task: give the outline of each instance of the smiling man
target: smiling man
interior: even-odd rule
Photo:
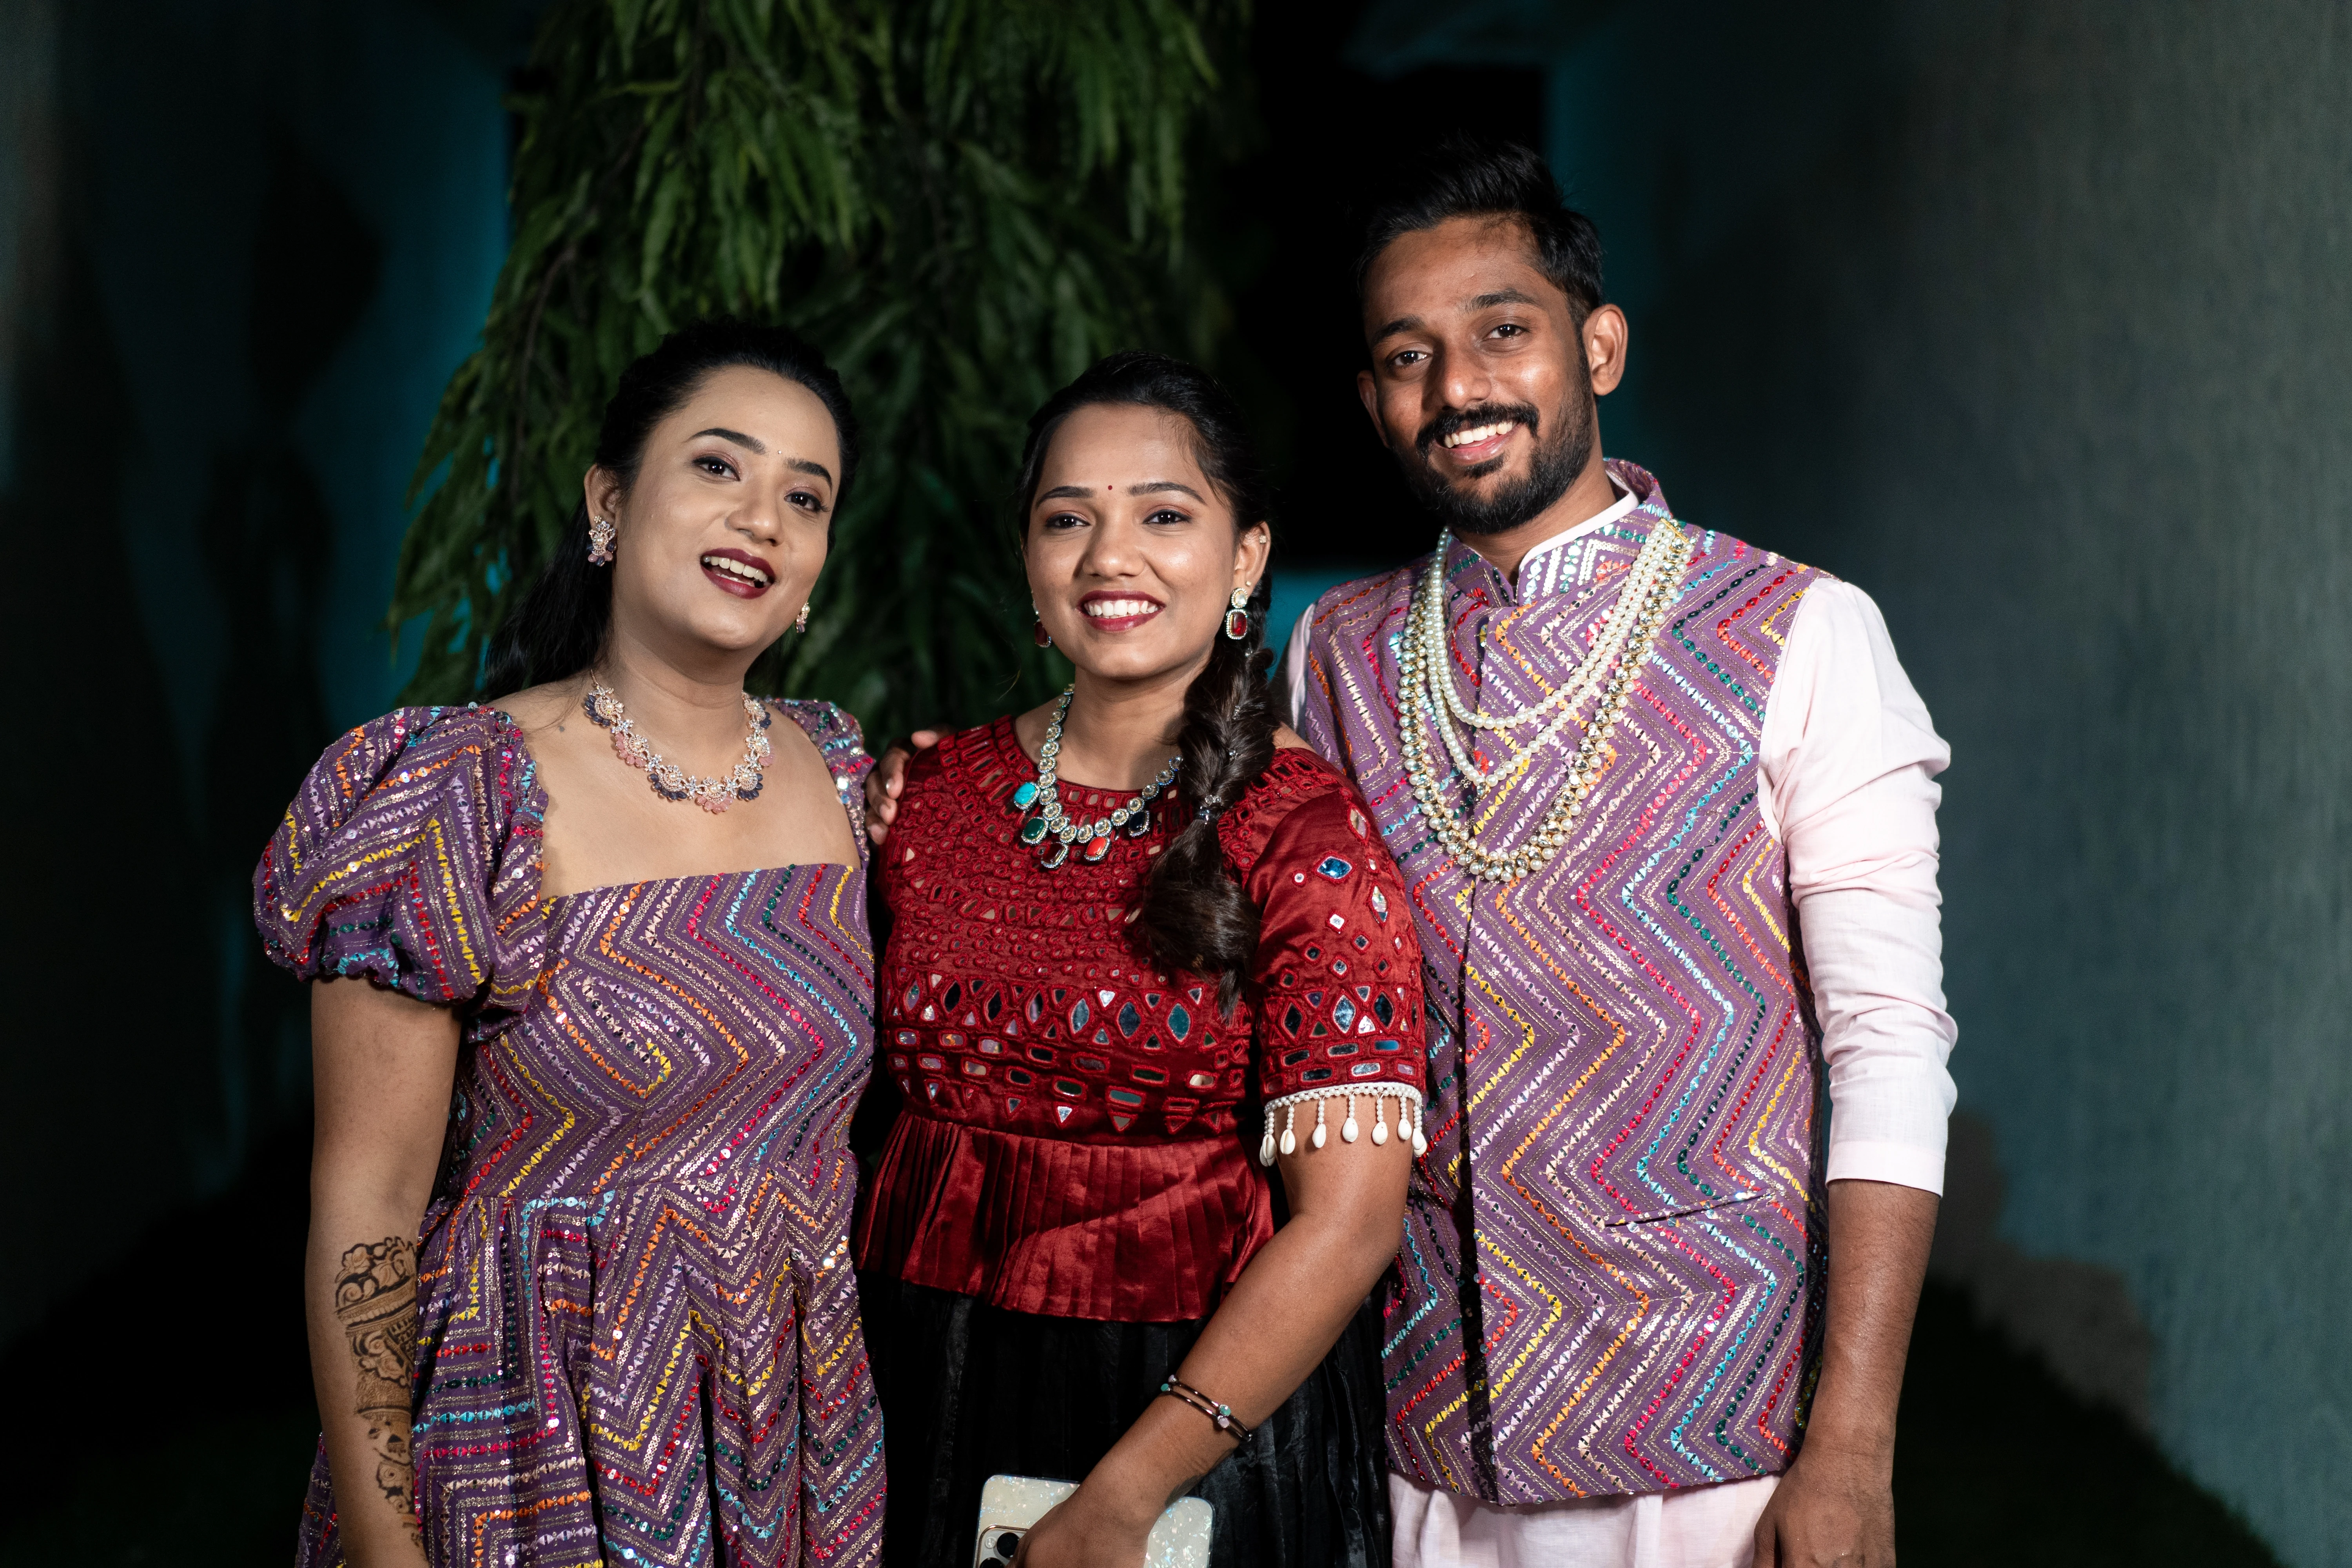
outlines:
[[[1442,531],[1433,556],[1330,591],[1298,623],[1285,666],[1297,730],[1356,779],[1410,885],[1424,956],[1433,1100],[1387,1320],[1388,1436],[1399,1564],[1882,1564],[1894,1561],[1891,1461],[1902,1369],[1941,1184],[1953,1026],[1941,995],[1934,778],[1948,760],[1868,597],[1847,584],[1675,516],[1651,474],[1601,455],[1596,404],[1624,374],[1629,323],[1603,297],[1598,237],[1528,150],[1455,141],[1408,173],[1371,220],[1357,277],[1370,363],[1358,380],[1365,410]]]

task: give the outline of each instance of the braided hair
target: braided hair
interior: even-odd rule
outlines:
[[[1246,605],[1250,631],[1239,641],[1217,634],[1207,663],[1187,689],[1176,746],[1181,759],[1175,787],[1191,817],[1160,854],[1140,893],[1136,929],[1157,963],[1219,979],[1221,1008],[1230,1015],[1255,952],[1258,910],[1226,871],[1215,822],[1259,778],[1274,754],[1277,722],[1266,683],[1272,658],[1263,642],[1271,594],[1270,573],[1262,574]],[[1081,408],[1107,405],[1152,408],[1188,421],[1201,469],[1244,529],[1271,517],[1272,492],[1241,413],[1230,394],[1208,372],[1170,356],[1129,351],[1102,359],[1047,401],[1030,420],[1016,498],[1024,521],[1038,489],[1051,440],[1065,418]]]

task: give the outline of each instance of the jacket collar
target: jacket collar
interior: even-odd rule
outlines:
[[[1453,540],[1443,566],[1454,593],[1474,596],[1500,608],[1544,597],[1565,594],[1578,599],[1613,581],[1639,551],[1653,527],[1674,517],[1655,477],[1637,465],[1622,459],[1606,459],[1604,468],[1620,494],[1612,507],[1538,543],[1523,558],[1515,583],[1460,538]]]

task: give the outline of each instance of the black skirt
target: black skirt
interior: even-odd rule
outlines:
[[[865,1332],[883,1414],[888,1490],[883,1559],[888,1568],[971,1568],[982,1483],[996,1473],[1080,1481],[1143,1411],[1199,1337],[1204,1321],[1129,1324],[1003,1311],[966,1297],[868,1274],[859,1280]],[[1212,1568],[1388,1568],[1391,1525],[1385,1479],[1379,1314],[1368,1302],[1355,1314],[1325,1360],[1279,1409],[1191,1491],[1214,1509]]]

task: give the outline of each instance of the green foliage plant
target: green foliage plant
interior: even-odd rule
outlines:
[[[516,105],[521,126],[510,195],[514,234],[479,346],[448,384],[419,462],[389,623],[424,619],[423,651],[406,699],[446,702],[473,697],[504,595],[534,574],[576,505],[604,404],[624,366],[678,323],[718,311],[792,324],[825,351],[845,377],[865,429],[866,459],[842,515],[805,637],[786,637],[753,672],[754,689],[837,700],[882,736],[929,720],[969,722],[1042,697],[1060,677],[1034,648],[1006,500],[1027,413],[1097,356],[1121,347],[1155,346],[1207,357],[1223,310],[1187,233],[1188,187],[1223,99],[1216,61],[1246,23],[1240,0],[558,0],[543,21]]]

